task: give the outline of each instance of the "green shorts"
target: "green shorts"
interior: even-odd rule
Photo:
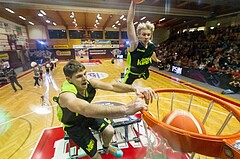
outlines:
[[[145,72],[141,73],[133,73],[129,71],[127,71],[125,76],[123,80],[123,83],[128,84],[133,84],[133,82],[137,79],[142,78],[146,80],[149,76],[149,72],[147,69]]]

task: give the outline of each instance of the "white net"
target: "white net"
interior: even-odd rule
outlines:
[[[145,155],[144,159],[164,159],[168,157],[164,154],[164,140],[160,138],[158,134],[152,130],[152,128],[148,126],[146,122],[143,119],[143,123],[147,140],[148,146],[147,145],[146,156]]]

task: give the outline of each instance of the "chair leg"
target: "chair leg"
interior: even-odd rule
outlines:
[[[67,150],[68,148],[69,158],[72,159],[78,159],[77,150],[75,147],[74,150],[75,151],[73,155],[71,149],[72,148],[71,143],[73,142],[68,135],[69,134],[65,134],[64,136],[64,140],[68,140]]]

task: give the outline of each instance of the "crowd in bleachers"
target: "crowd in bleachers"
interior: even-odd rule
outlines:
[[[156,50],[157,55],[159,59],[163,62],[161,63],[162,69],[169,69],[170,66],[173,65],[185,68],[189,68],[200,69],[208,71],[212,73],[227,74],[231,75],[232,80],[229,84],[237,88],[237,92],[240,87],[239,81],[240,81],[240,26],[236,26],[234,27],[221,27],[213,29],[209,29],[208,31],[201,31],[185,32],[177,34],[178,33],[172,33],[167,41],[159,45]]]

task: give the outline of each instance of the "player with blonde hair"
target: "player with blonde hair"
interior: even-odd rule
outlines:
[[[144,23],[140,23],[137,27],[137,30],[135,31],[134,23],[133,22],[135,14],[136,3],[132,0],[131,2],[128,13],[127,20],[127,33],[129,41],[130,46],[128,50],[127,59],[127,70],[123,82],[127,84],[131,84],[137,79],[141,78],[146,79],[149,77],[149,73],[148,69],[150,66],[152,62],[152,60],[156,62],[160,62],[157,57],[155,51],[154,53],[155,48],[154,44],[151,41],[153,34],[155,28],[154,25],[149,22]]]

